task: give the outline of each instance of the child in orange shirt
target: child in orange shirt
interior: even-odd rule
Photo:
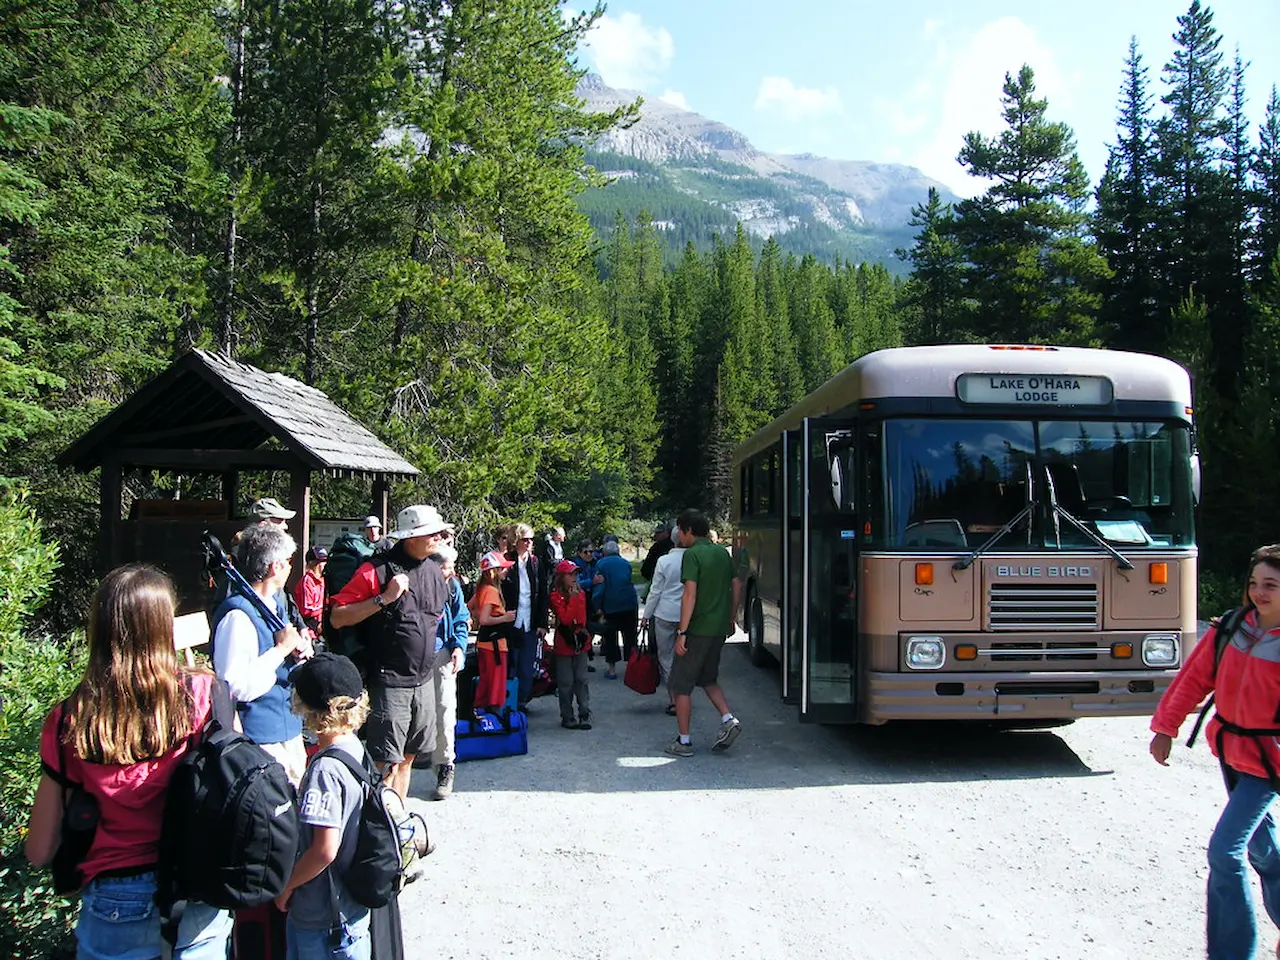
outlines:
[[[479,627],[477,637],[478,681],[474,704],[476,708],[492,711],[500,711],[506,700],[507,668],[507,642],[506,631],[516,618],[516,613],[506,611],[499,584],[514,561],[495,551],[483,555],[480,565],[481,573],[476,591],[469,605]]]
[[[556,681],[563,727],[567,729],[591,729],[587,676],[590,636],[586,630],[586,597],[580,588],[577,574],[578,568],[571,560],[561,560],[555,568],[555,585],[549,599],[556,621],[553,650],[555,657]],[[573,702],[576,697],[578,708],[578,720],[574,721]]]

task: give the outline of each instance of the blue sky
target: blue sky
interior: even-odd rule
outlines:
[[[1077,0],[1073,3],[999,3],[988,0],[788,0],[614,0],[581,51],[582,63],[600,73],[609,85],[663,98],[744,132],[757,148],[770,152],[808,152],[841,159],[911,163],[965,196],[980,192],[984,185],[969,179],[955,160],[964,132],[977,129],[990,136],[1000,132],[999,101],[1003,76],[1028,62],[1035,70],[1039,94],[1049,99],[1049,119],[1069,123],[1076,133],[1080,156],[1094,182],[1101,175],[1115,126],[1123,63],[1131,36],[1137,36],[1158,110],[1164,87],[1160,69],[1174,50],[1172,35],[1191,0]],[[1280,0],[1222,0],[1209,4],[1227,62],[1239,51],[1247,68],[1248,109],[1256,131],[1273,85],[1280,85]]]

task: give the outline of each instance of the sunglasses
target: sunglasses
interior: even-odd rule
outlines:
[[[519,542],[533,542],[533,537],[518,537]]]

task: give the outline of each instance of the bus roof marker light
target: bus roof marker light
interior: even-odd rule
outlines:
[[[1168,583],[1168,564],[1165,562],[1156,562],[1149,565],[1149,582],[1154,585],[1164,585]]]
[[[934,582],[934,567],[932,563],[915,563],[915,583],[918,585],[932,585]]]

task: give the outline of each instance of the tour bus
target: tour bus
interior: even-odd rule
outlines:
[[[741,445],[734,453],[735,551],[743,581],[744,619],[754,662],[779,661],[782,698],[797,703],[803,721],[878,723],[896,719],[992,720],[1012,726],[1049,725],[1079,717],[1150,714],[1195,640],[1197,579],[1193,516],[1199,481],[1188,374],[1173,361],[1148,355],[1082,348],[978,344],[911,347],[878,351],[857,360]]]

